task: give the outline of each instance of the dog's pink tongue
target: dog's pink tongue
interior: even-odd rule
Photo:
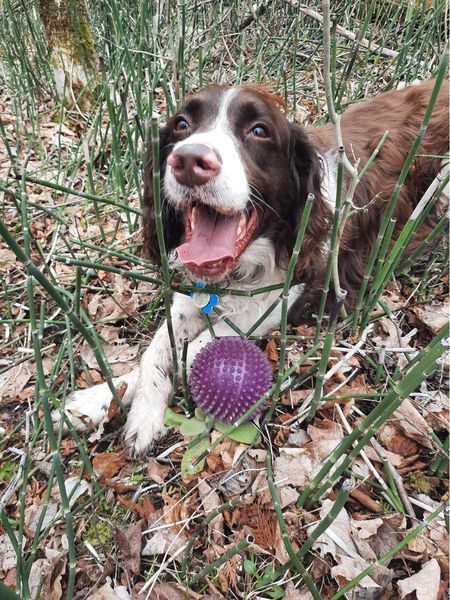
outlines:
[[[189,266],[202,267],[227,258],[236,258],[236,252],[235,246],[240,215],[226,216],[204,206],[197,206],[196,210],[197,216],[197,220],[190,240],[177,248],[178,256],[181,262]]]

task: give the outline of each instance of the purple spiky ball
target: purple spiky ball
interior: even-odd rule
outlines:
[[[263,352],[251,341],[237,337],[222,337],[211,340],[196,356],[192,366],[189,383],[192,396],[197,405],[205,412],[224,422],[233,424],[264,394],[268,391],[272,382],[272,373],[269,361]],[[254,417],[263,407],[259,407],[251,414],[250,418]]]

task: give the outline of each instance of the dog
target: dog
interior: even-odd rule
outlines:
[[[298,324],[317,309],[328,255],[337,183],[337,153],[332,125],[307,128],[288,121],[283,104],[275,95],[253,84],[236,87],[212,85],[191,96],[160,131],[160,163],[162,182],[162,214],[165,244],[173,267],[181,271],[188,282],[247,291],[283,283],[306,199],[312,193],[314,200],[288,299],[290,323]],[[360,209],[347,223],[341,239],[339,258],[340,285],[347,290],[347,307],[354,306],[368,257],[382,218],[406,158],[420,127],[434,84],[430,81],[399,91],[388,92],[351,107],[341,118],[342,134],[349,160],[364,167],[387,129],[388,136],[354,194],[353,204]],[[114,380],[116,386],[127,383],[123,404],[131,405],[123,436],[134,454],[146,453],[165,432],[164,414],[172,388],[172,354],[166,321],[157,331],[138,368]],[[448,153],[448,82],[444,82],[418,154],[400,191],[393,215],[398,233],[442,167],[441,155]],[[213,311],[210,316],[217,337],[237,334],[222,317],[227,317],[245,333],[281,295],[279,287],[254,296],[220,295],[220,316]],[[189,341],[187,363],[188,370],[196,353],[212,338],[201,308],[194,298],[176,291],[170,314],[179,359],[185,340]],[[76,392],[69,397],[65,411],[78,431],[88,428],[80,414],[89,414],[91,427],[99,424],[106,415],[112,396],[106,383]],[[158,264],[161,258],[157,240],[152,185],[152,155],[150,146],[144,176],[145,207],[143,217],[144,246],[149,259]],[[436,204],[412,242],[411,251],[418,247],[436,224],[440,212]],[[265,335],[280,324],[281,302],[252,334]]]

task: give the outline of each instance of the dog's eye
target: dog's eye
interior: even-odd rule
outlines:
[[[250,130],[250,134],[255,137],[260,138],[268,138],[269,136],[267,129],[262,125],[256,125]]]
[[[179,118],[175,123],[174,127],[175,131],[185,131],[190,128],[189,124],[186,119],[182,118]]]

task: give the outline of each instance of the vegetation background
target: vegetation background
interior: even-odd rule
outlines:
[[[448,495],[448,364],[445,340],[448,335],[448,246],[440,236],[449,226],[446,215],[412,262],[403,258],[404,248],[416,225],[404,234],[400,247],[388,249],[392,227],[387,226],[372,273],[376,284],[356,313],[330,330],[325,319],[315,328],[304,327],[268,336],[266,349],[282,390],[272,418],[248,445],[213,431],[199,440],[186,425],[174,429],[150,459],[130,460],[120,444],[120,414],[111,414],[101,433],[88,437],[53,431],[49,410],[62,405],[69,391],[101,381],[104,375],[125,373],[147,344],[164,313],[161,275],[141,255],[142,166],[149,120],[156,113],[164,122],[187,93],[209,83],[258,82],[284,97],[291,117],[305,124],[327,122],[323,72],[323,8],[319,1],[189,1],[1,0],[0,5],[0,261],[0,426],[0,558],[1,598],[14,588],[21,599],[232,598],[413,598],[434,600],[444,596],[448,581],[448,545],[443,513]],[[442,0],[341,2],[331,6],[331,87],[337,112],[366,97],[444,73],[448,34],[448,5]],[[322,402],[312,422],[304,422],[313,399]],[[207,459],[192,467],[203,448],[214,448]],[[445,173],[434,203],[449,177]],[[61,75],[70,63],[71,78]],[[175,399],[184,408],[183,391]],[[174,407],[181,424],[184,412]]]

